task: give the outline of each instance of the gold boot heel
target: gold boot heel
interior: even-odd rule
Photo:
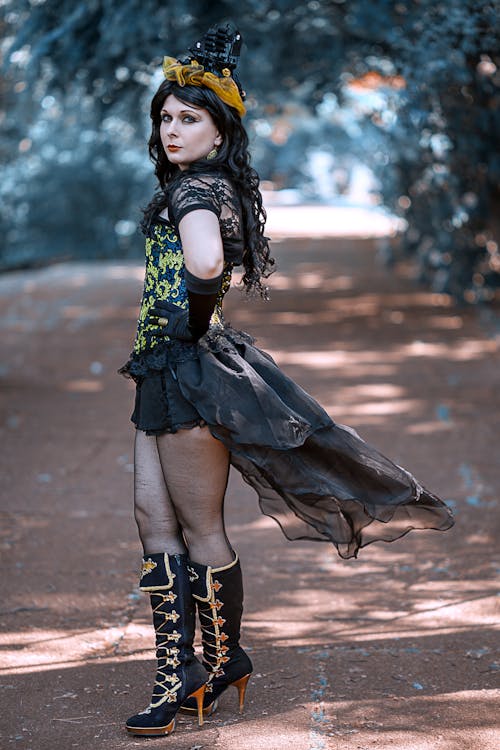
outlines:
[[[239,706],[239,713],[241,714],[243,713],[245,697],[247,685],[251,675],[250,673],[245,675],[231,684],[232,685],[237,688],[238,692]]]
[[[203,708],[204,696],[206,687],[206,683],[198,689],[189,696],[189,698],[195,698],[197,705],[198,724],[201,728],[204,720],[203,715],[204,713]]]

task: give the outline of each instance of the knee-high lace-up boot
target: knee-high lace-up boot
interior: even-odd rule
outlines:
[[[188,697],[197,706],[199,725],[203,724],[203,697],[208,677],[206,670],[194,655],[193,645],[195,625],[195,611],[186,564],[187,555],[160,554],[146,555],[143,559],[140,587],[142,591],[149,592],[153,614],[153,621],[156,634],[156,653],[158,661],[157,672],[150,704],[145,710],[127,720],[126,729],[130,734],[146,736],[168,735],[175,728],[175,716]]]
[[[243,590],[241,568],[237,554],[235,560],[229,565],[218,568],[212,568],[188,560],[187,565],[193,596],[197,603],[202,633],[203,663],[209,673],[204,700],[204,714],[210,714],[215,710],[220,695],[230,686],[235,686],[238,691],[240,713],[242,713],[247,684],[253,668],[251,661],[239,644],[241,619],[243,608]],[[182,710],[193,713],[196,708],[193,700],[189,699],[183,703]]]

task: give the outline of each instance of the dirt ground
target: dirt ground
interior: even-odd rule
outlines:
[[[250,650],[255,668],[243,717],[236,713],[236,690],[223,695],[219,711],[199,730],[191,718],[181,718],[172,737],[149,740],[127,737],[123,720],[148,704],[154,667],[148,602],[137,590],[140,553],[132,513],[132,387],[115,372],[128,356],[142,287],[142,268],[136,264],[68,264],[0,277],[2,345],[0,426],[2,482],[2,593],[0,611],[2,750],[121,749],[146,746],[184,750],[351,750],[497,750],[500,745],[500,665],[498,629],[498,535],[500,383],[499,330],[494,314],[455,308],[447,297],[422,291],[407,278],[391,274],[376,262],[373,241],[316,239],[275,243],[280,271],[273,276],[271,303],[247,303],[235,289],[230,294],[227,319],[252,333],[261,347],[270,351],[286,371],[322,402],[336,420],[350,425],[453,506],[457,524],[451,532],[414,532],[396,543],[367,546],[357,560],[343,561],[324,543],[287,542],[274,522],[260,514],[253,491],[233,474],[226,503],[230,537],[242,560],[246,589],[243,643]]]

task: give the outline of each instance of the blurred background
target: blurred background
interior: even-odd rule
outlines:
[[[155,186],[147,151],[150,99],[161,79],[162,56],[182,54],[211,24],[232,17],[242,32],[241,80],[248,95],[247,125],[254,164],[260,173],[278,271],[270,278],[271,302],[245,304],[236,288],[227,295],[224,314],[234,327],[247,329],[266,352],[331,414],[414,475],[453,508],[457,522],[452,532],[418,532],[393,545],[369,545],[357,561],[342,561],[329,546],[286,541],[275,522],[259,513],[254,492],[232,470],[227,499],[228,531],[246,571],[244,648],[250,647],[256,674],[242,720],[235,721],[230,698],[195,736],[190,719],[180,720],[172,748],[231,750],[320,750],[355,747],[377,750],[499,750],[498,588],[500,536],[498,446],[500,431],[500,255],[498,243],[500,188],[500,89],[499,0],[293,0],[220,2],[165,0],[0,0],[0,555],[3,573],[0,594],[1,748],[130,750],[121,722],[140,706],[154,672],[150,613],[136,586],[140,552],[133,515],[133,383],[116,375],[132,345],[144,277],[143,238],[136,226]]]
[[[324,205],[333,210],[319,214],[302,214],[302,234],[314,223],[316,234],[335,234],[336,228],[355,223],[360,233],[385,235],[379,246],[386,263],[411,257],[415,275],[427,288],[469,303],[492,301],[499,290],[500,254],[497,240],[500,173],[500,92],[498,3],[481,0],[375,0],[274,0],[241,0],[237,3],[175,0],[1,0],[1,93],[0,270],[27,268],[61,259],[139,258],[143,251],[137,227],[141,209],[155,186],[145,144],[149,134],[149,100],[162,78],[160,67],[163,55],[179,55],[212,23],[232,17],[244,35],[240,74],[248,95],[246,124],[251,138],[254,167],[260,172],[267,206]],[[271,211],[269,233],[279,232],[280,213]],[[388,221],[383,231],[376,230],[381,218]]]

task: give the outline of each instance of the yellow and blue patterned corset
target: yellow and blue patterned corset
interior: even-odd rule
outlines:
[[[180,240],[173,226],[164,219],[159,218],[153,225],[150,235],[146,240],[146,266],[144,287],[133,354],[138,355],[152,350],[169,339],[164,335],[157,337],[158,325],[149,318],[150,311],[157,300],[164,300],[177,305],[184,310],[188,307],[188,299],[184,276],[184,258]],[[224,267],[222,282],[214,312],[212,316],[210,326],[223,325],[223,316],[222,307],[223,299],[230,286],[233,264],[227,262]]]

